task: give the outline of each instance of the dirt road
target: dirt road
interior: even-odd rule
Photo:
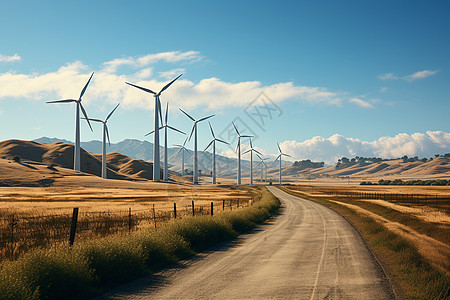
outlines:
[[[355,229],[336,213],[318,204],[288,194],[274,187],[269,187],[270,191],[279,198],[282,204],[281,213],[269,222],[259,227],[253,233],[240,236],[236,241],[204,254],[175,268],[142,279],[116,289],[101,299],[326,299],[393,299],[394,295],[388,281]]]

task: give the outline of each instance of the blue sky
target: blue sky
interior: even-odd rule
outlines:
[[[109,123],[112,143],[128,138],[144,139],[143,135],[153,129],[153,97],[123,84],[129,81],[157,90],[180,73],[184,74],[161,98],[163,104],[170,103],[170,124],[187,132],[191,122],[178,111],[180,107],[198,117],[214,113],[218,115],[210,120],[216,131],[224,137],[231,121],[235,119],[242,130],[252,131],[256,136],[255,145],[266,154],[276,154],[276,141],[280,142],[284,151],[299,159],[311,159],[331,162],[345,155],[392,157],[407,155],[429,156],[450,151],[450,123],[448,119],[450,91],[450,26],[448,1],[231,1],[221,3],[214,1],[70,1],[3,1],[0,13],[0,139],[33,139],[44,136],[74,140],[74,105],[44,104],[48,100],[77,97],[92,71],[96,72],[83,100],[90,117],[104,118],[117,102],[122,104]],[[277,110],[261,124],[257,116],[251,114],[262,103]],[[93,134],[83,123],[81,140],[101,139],[101,126],[95,126]],[[206,146],[210,139],[207,124],[201,124],[198,148]],[[173,132],[170,143],[183,143],[183,137]]]

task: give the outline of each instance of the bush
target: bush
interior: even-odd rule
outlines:
[[[13,159],[16,163],[20,163],[21,161],[21,157],[19,155],[15,155],[14,157],[13,155]]]

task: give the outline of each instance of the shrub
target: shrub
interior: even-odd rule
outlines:
[[[15,155],[14,154],[13,159],[16,163],[20,163],[21,161],[21,157],[19,155]]]

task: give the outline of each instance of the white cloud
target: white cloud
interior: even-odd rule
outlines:
[[[356,98],[352,98],[348,101],[355,104],[361,107],[366,108],[373,108],[374,106],[368,102],[361,99],[354,97]]]
[[[136,68],[143,67],[162,61],[171,63],[175,63],[183,61],[190,62],[194,62],[198,61],[202,59],[202,57],[198,51],[188,51],[184,52],[180,51],[172,51],[168,52],[165,52],[153,54],[150,54],[138,57],[117,58],[107,62],[103,63],[104,67],[103,71],[110,73],[115,73],[119,67],[124,66],[130,66]]]
[[[8,56],[0,54],[0,62],[11,62],[20,61],[21,59],[21,57],[17,54],[12,55],[14,56]]]
[[[400,133],[393,137],[382,137],[373,141],[364,141],[359,139],[347,138],[341,135],[336,134],[328,138],[317,136],[303,142],[291,141],[285,141],[280,144],[284,152],[291,155],[297,160],[310,159],[314,161],[324,161],[331,164],[336,163],[338,159],[344,156],[349,158],[356,156],[390,158],[398,158],[405,155],[410,156],[431,157],[439,153],[449,152],[450,146],[450,133],[439,131],[428,131],[425,133],[415,133],[410,135],[405,133]]]
[[[159,72],[159,76],[162,78],[169,80],[173,79],[177,76],[181,74],[183,74],[187,71],[183,68],[176,68],[178,69],[174,69],[164,72]]]
[[[381,87],[380,90],[381,93],[384,93],[388,91],[388,88],[386,87]]]
[[[322,87],[297,86],[290,82],[277,83],[270,85],[264,85],[257,81],[250,81],[234,83],[223,81],[218,78],[205,78],[196,83],[182,77],[161,96],[163,101],[168,99],[174,107],[183,107],[187,109],[202,107],[212,110],[231,106],[242,107],[254,100],[257,95],[264,91],[275,103],[287,100],[295,100],[313,104],[318,103],[338,105],[343,101],[339,95]],[[10,98],[42,100],[51,100],[78,97],[92,70],[81,62],[77,61],[61,67],[54,72],[40,74],[36,73],[26,74],[12,72],[0,73],[0,98]],[[153,76],[153,67],[141,68],[134,73],[126,76],[111,72],[112,68],[132,60],[121,59],[106,63],[107,67],[96,71],[92,81],[83,99],[86,104],[97,101],[103,103],[107,101],[113,103],[122,102],[125,107],[152,109],[154,104],[148,94],[124,83],[128,81],[158,91],[168,82],[160,80]],[[145,56],[145,62],[163,59],[170,61],[178,61],[200,57],[197,51],[184,52],[168,52]],[[180,71],[175,69],[159,75],[169,76],[171,72]],[[138,61],[138,58],[131,61]]]
[[[399,77],[395,75],[393,74],[395,73],[388,73],[384,74],[381,74],[377,76],[380,80],[392,80],[399,79]]]
[[[422,70],[424,71],[419,71],[409,75],[401,77],[402,76],[398,76],[393,73],[391,73],[381,74],[376,77],[381,80],[397,80],[399,79],[407,81],[413,81],[423,79],[433,75],[437,73],[439,71],[437,70]]]
[[[439,71],[436,70],[422,70],[424,71],[419,71],[405,77],[404,79],[408,81],[412,81],[426,78],[435,74]]]

